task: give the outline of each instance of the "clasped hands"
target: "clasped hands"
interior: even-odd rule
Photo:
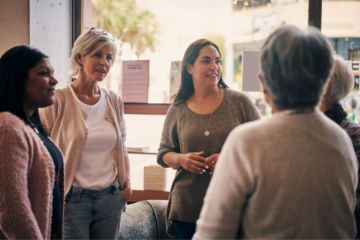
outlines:
[[[193,173],[200,174],[202,174],[206,172],[206,170],[209,170],[211,175],[213,173],[218,159],[219,153],[214,154],[206,158],[205,158],[201,156],[205,153],[202,151],[200,152],[191,152],[186,154],[182,154],[181,159],[181,166],[185,169]]]

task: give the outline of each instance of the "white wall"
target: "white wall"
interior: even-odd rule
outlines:
[[[30,21],[29,25],[30,31],[30,46],[34,47],[48,55],[55,72],[55,77],[59,82],[57,86],[58,88],[65,85],[70,82],[70,78],[68,75],[68,63],[67,61],[70,56],[71,46],[71,36],[72,32],[71,25],[71,0],[30,0],[29,10],[30,14]]]
[[[306,28],[308,24],[308,2],[303,0],[300,1],[274,5],[270,7],[265,6],[261,6],[247,9],[243,11],[241,10],[232,13],[230,17],[230,24],[229,31],[227,36],[232,44],[245,43],[253,42],[253,29],[254,19],[263,17],[274,16],[276,20],[275,28],[284,24],[290,25],[288,24],[294,25],[302,29]]]
[[[360,1],[347,1],[344,0],[340,1],[323,1],[322,6],[322,26],[321,30],[324,35],[328,37],[360,37]]]
[[[16,46],[21,45],[29,45],[29,0],[0,0],[0,56],[9,49]]]

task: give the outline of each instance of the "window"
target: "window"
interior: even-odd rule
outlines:
[[[356,48],[350,47],[349,50],[349,60],[354,61],[360,61],[360,48]],[[357,39],[360,43],[360,38],[358,39]]]
[[[127,127],[127,133],[126,146],[139,146],[143,147],[147,146],[150,147],[148,154],[129,154],[130,160],[131,177],[132,183],[132,188],[138,190],[143,190],[144,174],[144,166],[157,165],[156,156],[157,151],[160,143],[162,130],[165,118],[165,115],[146,115],[130,114],[126,114],[125,119]],[[166,169],[167,182],[166,180],[166,190],[169,191],[171,186],[172,181],[175,176],[176,171],[170,168]]]
[[[271,6],[271,0],[234,0],[233,10],[235,11],[240,10],[245,10],[248,8],[256,7],[261,6]]]
[[[121,56],[120,54],[103,86],[115,90],[121,95],[121,60],[150,60],[150,75],[148,104],[140,104],[126,103],[125,107],[127,130],[127,146],[138,145],[150,146],[150,152],[156,152],[160,142],[163,124],[170,97],[170,69],[172,61],[181,61],[187,47],[194,41],[201,38],[206,38],[214,42],[219,46],[223,59],[223,76],[227,84],[233,89],[242,90],[242,75],[241,71],[242,57],[242,50],[259,50],[264,40],[274,29],[282,25],[291,24],[303,29],[308,26],[309,1],[305,0],[216,0],[137,0],[134,6],[134,11],[131,16],[102,5],[97,9],[105,9],[109,12],[113,11],[118,18],[126,21],[130,19],[134,19],[134,24],[126,26],[119,26],[116,30],[113,26],[109,14],[104,17],[96,11],[96,2],[103,3],[108,1],[93,0],[94,5],[93,25],[104,29],[107,20],[111,23],[108,31],[118,36]],[[156,164],[156,155],[130,154],[132,177],[136,177],[136,182],[132,181],[134,189],[142,189],[143,165]],[[246,92],[256,105],[263,118],[270,116],[271,110],[265,102],[262,92]],[[141,13],[148,16],[146,22],[140,23],[133,17]],[[168,180],[175,171],[168,169]],[[140,34],[132,38],[130,33]],[[122,4],[126,1],[112,0]],[[336,34],[333,38],[340,38]],[[151,115],[138,115],[147,113]],[[143,41],[143,45],[138,44]],[[167,187],[171,184],[171,179]],[[126,9],[125,5],[121,6]]]
[[[359,70],[357,61],[360,61],[360,32],[359,28],[360,16],[358,13],[360,10],[360,0],[350,1],[342,1],[324,0],[322,3],[322,18],[321,20],[322,24],[321,29],[323,34],[327,36],[336,54],[341,55],[346,61],[347,59],[354,71],[354,76],[355,82],[353,90],[350,93],[341,103],[344,108],[348,113],[348,117],[359,124],[360,122],[360,114],[359,81]]]

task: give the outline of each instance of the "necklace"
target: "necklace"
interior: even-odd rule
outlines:
[[[215,109],[218,96],[219,92],[219,89],[218,89],[215,101],[213,110],[211,114],[209,122],[207,128],[202,117],[201,116],[198,106],[196,102],[195,94],[194,96],[196,107],[199,113],[199,116],[204,126],[205,130],[204,134],[206,135],[204,136],[209,136],[210,132],[208,130],[209,127],[212,119],[213,113]]]
[[[34,123],[33,123],[29,120],[31,128],[38,134],[39,134],[39,132]]]

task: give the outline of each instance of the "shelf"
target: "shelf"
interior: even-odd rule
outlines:
[[[159,104],[139,103],[126,103],[125,101],[124,106],[124,113],[127,114],[140,114],[159,115],[166,115],[169,107],[170,107],[170,104]]]
[[[131,198],[130,196],[129,202],[137,202],[147,200],[168,200],[169,198],[169,192],[165,191],[161,191],[143,190],[133,190],[132,193]]]
[[[157,152],[140,152],[132,151],[128,151],[128,154],[138,154],[153,155],[157,155]]]

